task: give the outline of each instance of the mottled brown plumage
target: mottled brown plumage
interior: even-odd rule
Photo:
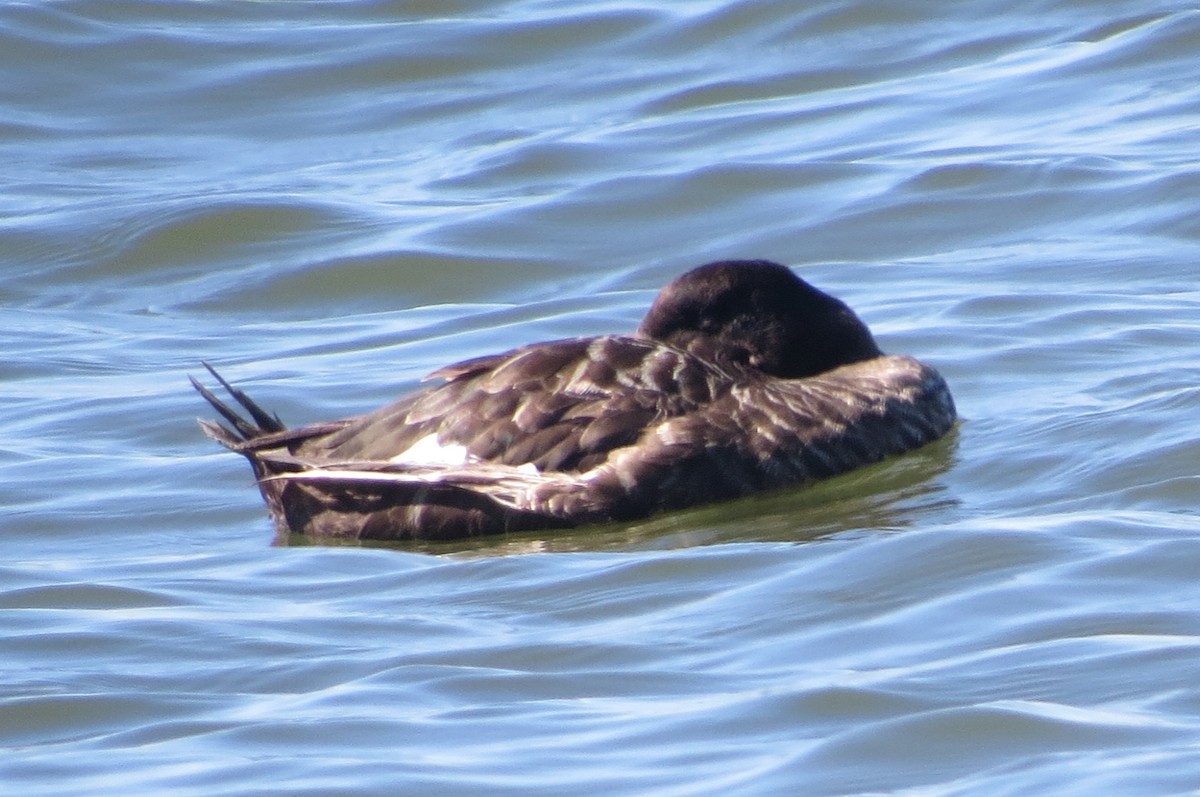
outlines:
[[[246,421],[197,383],[197,388],[234,428],[201,422],[209,436],[249,458],[273,518],[282,530],[298,533],[384,539],[441,539],[515,530],[560,528],[591,522],[627,519],[784,486],[804,484],[916,448],[945,434],[956,416],[947,386],[935,370],[908,357],[882,356],[866,327],[843,303],[811,287],[782,266],[764,261],[723,261],[688,272],[663,289],[635,336],[606,336],[540,343],[447,366],[426,377],[437,384],[359,418],[290,431],[217,376],[252,418]],[[443,453],[449,447],[461,460],[423,464],[412,461],[422,446],[435,441]]]

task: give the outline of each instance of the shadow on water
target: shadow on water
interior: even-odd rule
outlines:
[[[274,543],[281,546],[378,547],[440,555],[479,557],[548,552],[583,552],[667,549],[738,542],[807,542],[845,533],[901,530],[916,525],[925,515],[954,503],[937,477],[949,470],[957,458],[958,428],[942,439],[915,451],[807,487],[779,490],[730,501],[659,515],[636,523],[595,525],[547,534],[543,532],[519,533],[445,542],[388,542],[314,538],[298,535],[280,535]]]

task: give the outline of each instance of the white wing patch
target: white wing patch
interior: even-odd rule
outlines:
[[[445,445],[439,443],[436,432],[420,439],[406,450],[390,458],[390,462],[415,466],[434,467],[444,467],[463,466],[476,459],[469,455],[466,446],[453,444]]]
[[[389,462],[416,467],[444,468],[463,467],[481,463],[480,459],[470,454],[466,446],[455,444],[440,444],[436,433],[432,433],[420,439],[406,450],[390,458]],[[530,475],[537,475],[539,472],[533,463],[525,463],[516,467],[518,471]]]

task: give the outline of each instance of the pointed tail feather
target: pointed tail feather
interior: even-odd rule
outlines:
[[[209,404],[231,425],[233,429],[209,421],[201,421],[201,426],[209,436],[225,444],[245,442],[265,435],[286,431],[286,427],[278,417],[268,413],[241,390],[234,387],[225,379],[207,362],[202,362],[204,366],[237,403],[243,409],[250,415],[250,419],[244,418],[236,409],[232,408],[194,378],[189,376],[192,385]]]

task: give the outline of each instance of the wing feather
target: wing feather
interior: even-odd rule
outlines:
[[[907,357],[883,357],[847,366],[822,375],[796,380],[750,380],[739,384],[719,399],[694,411],[665,419],[645,432],[635,444],[616,449],[602,464],[582,477],[588,486],[586,493],[560,496],[555,500],[608,506],[614,518],[639,516],[655,510],[676,509],[696,503],[697,494],[713,501],[736,497],[760,490],[813,482],[919,447],[940,437],[955,423],[955,409],[947,387],[937,371]]]
[[[554,341],[521,348],[502,355],[479,358],[443,368],[431,375],[445,381],[360,418],[332,435],[307,442],[300,453],[323,460],[392,460],[431,434],[443,445],[463,445],[476,461],[518,465],[530,463],[543,471],[578,471],[597,465],[614,449],[634,443],[647,425],[693,411],[716,394],[730,389],[735,382],[728,373],[682,351],[651,341],[619,335]],[[681,393],[680,385],[691,386]]]

